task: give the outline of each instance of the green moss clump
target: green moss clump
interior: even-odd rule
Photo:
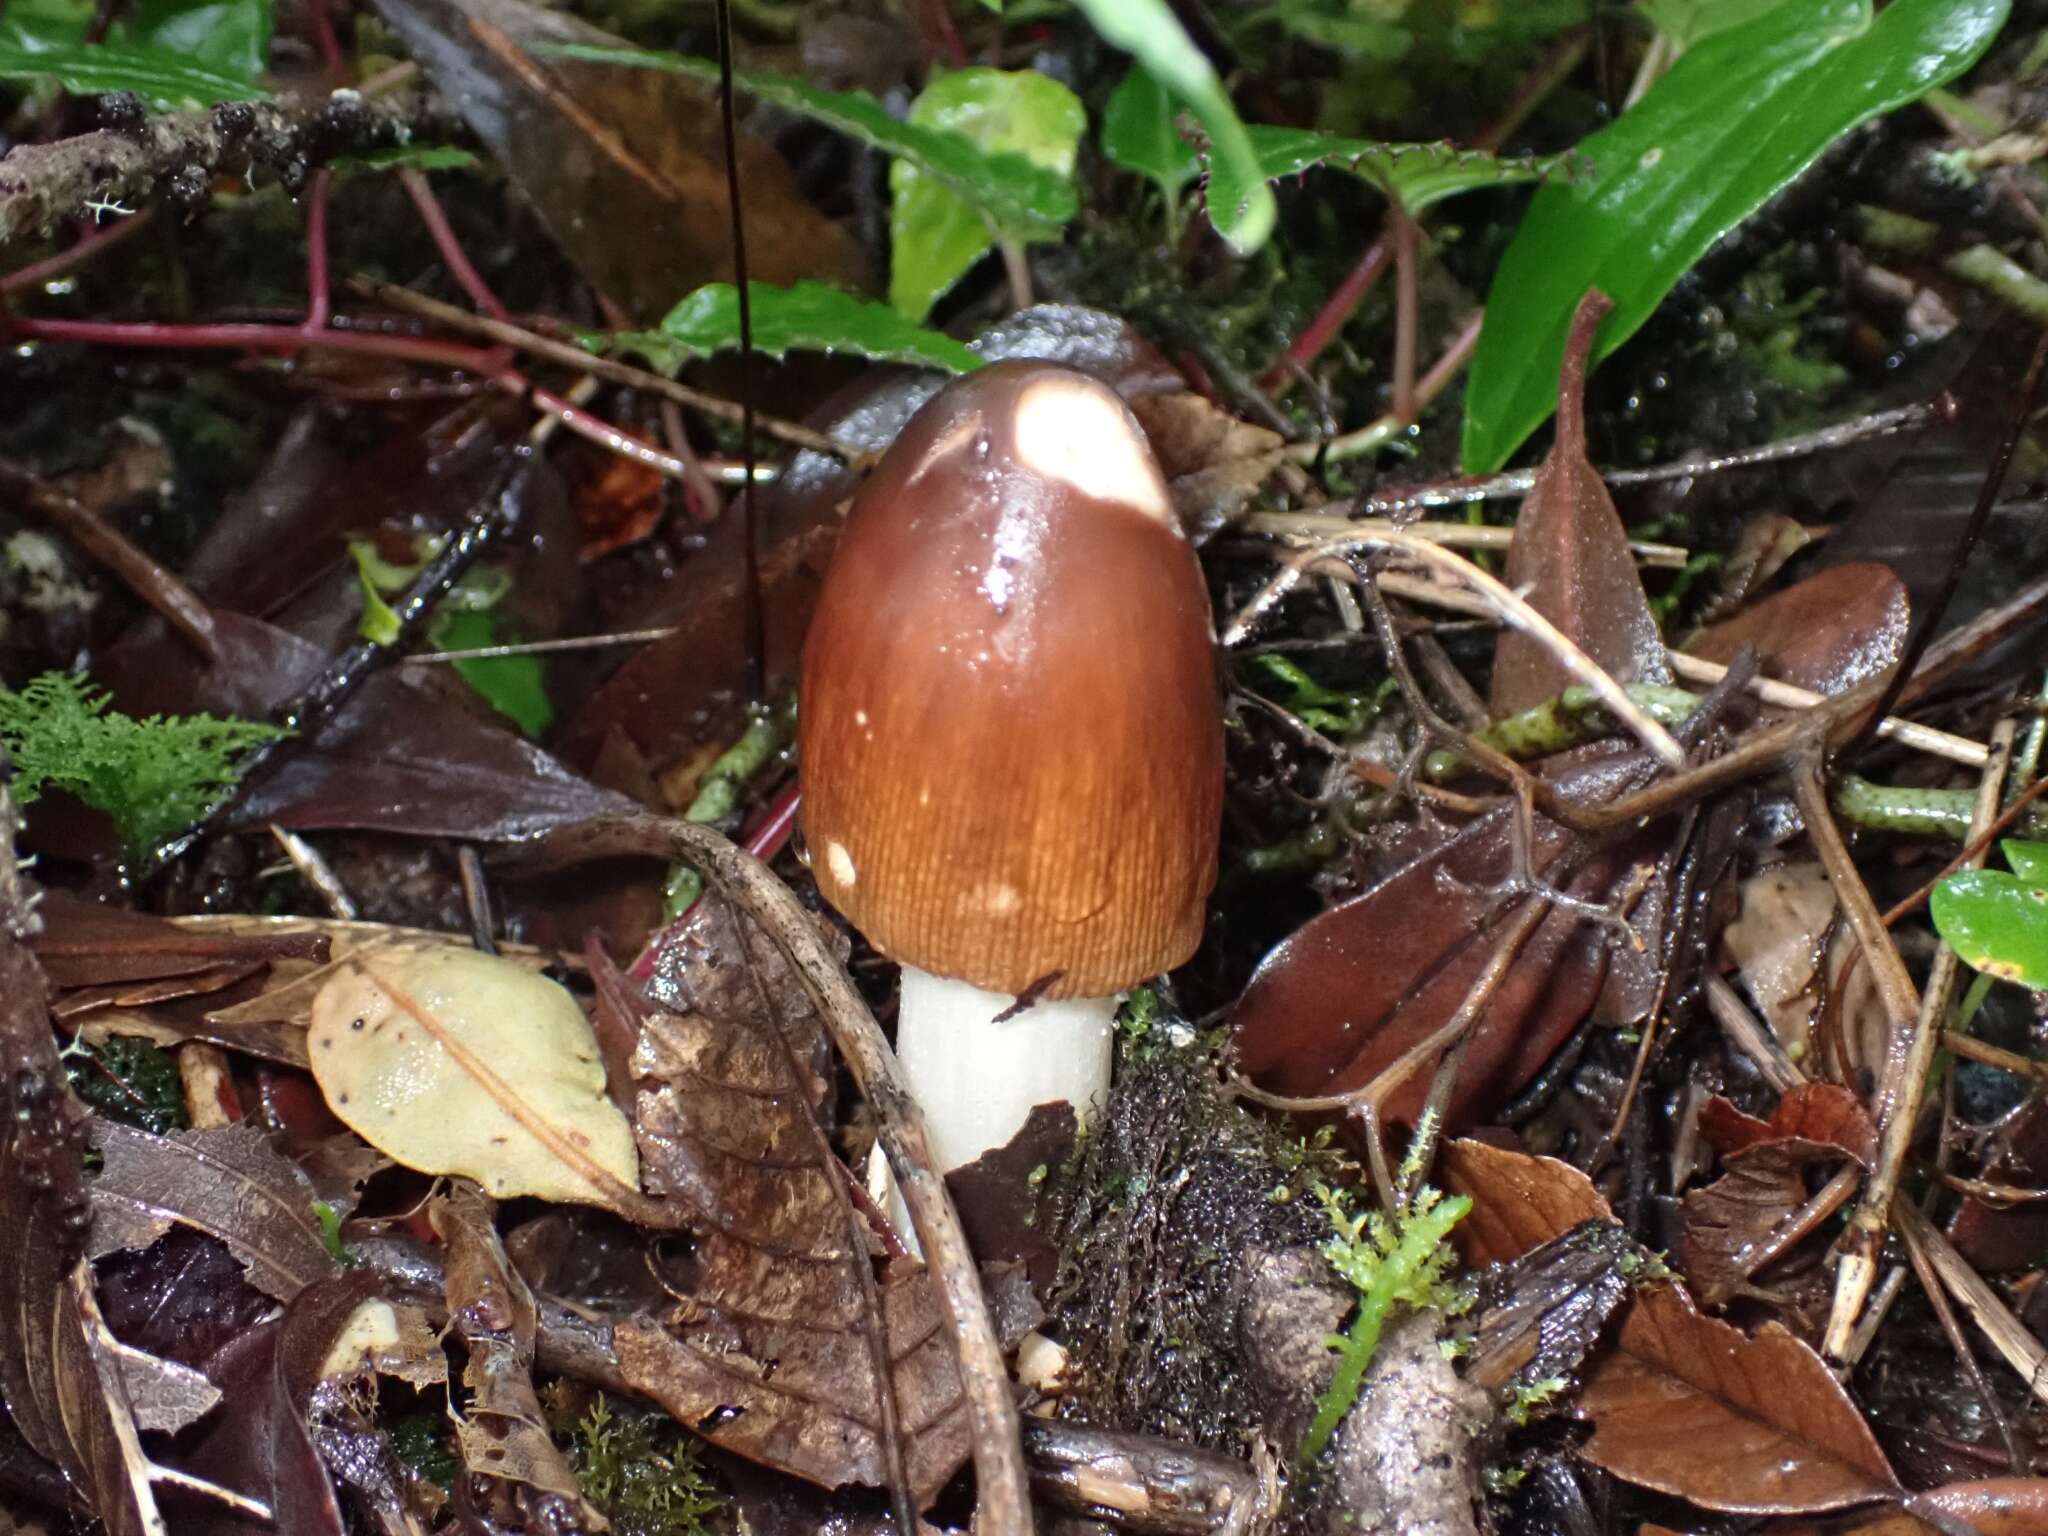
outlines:
[[[181,1083],[171,1054],[145,1039],[114,1034],[100,1047],[77,1042],[63,1053],[72,1091],[94,1111],[159,1136],[187,1127]]]
[[[621,1404],[599,1391],[581,1414],[557,1430],[566,1440],[570,1459],[586,1497],[609,1519],[619,1536],[706,1536],[727,1526],[727,1504],[702,1466],[699,1447],[666,1413]]]

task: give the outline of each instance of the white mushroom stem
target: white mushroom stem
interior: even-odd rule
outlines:
[[[896,1050],[907,1083],[923,1114],[939,1170],[948,1172],[1013,1139],[1037,1104],[1064,1100],[1085,1120],[1091,1105],[1108,1088],[1116,997],[1040,1001],[1015,1011],[1017,999],[905,966],[902,971]]]

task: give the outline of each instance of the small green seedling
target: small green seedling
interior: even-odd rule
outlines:
[[[1935,888],[1929,906],[1936,930],[1963,961],[1984,974],[2037,990],[2048,990],[2048,842],[2006,840],[2000,845],[2011,871],[1965,870],[1945,878]]]

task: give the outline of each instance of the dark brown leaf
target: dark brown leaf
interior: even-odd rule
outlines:
[[[695,81],[665,72],[537,58],[528,50],[562,42],[624,48],[623,41],[568,15],[508,0],[389,0],[378,11],[507,172],[580,270],[638,320],[650,324],[701,283],[732,280],[731,223],[715,92]],[[790,168],[767,146],[744,135],[738,144],[752,279],[781,285],[812,276],[859,288],[871,275],[858,242],[804,201]]]
[[[1479,1307],[1464,1331],[1470,1342],[1462,1373],[1467,1380],[1494,1394],[1497,1403],[1506,1406],[1519,1390],[1555,1378],[1576,1376],[1612,1314],[1633,1292],[1625,1267],[1636,1250],[1619,1225],[1589,1220],[1509,1262],[1491,1269],[1482,1279]]]
[[[1962,1200],[1949,1235],[1959,1253],[1980,1269],[1994,1272],[2037,1267],[2048,1248],[2048,1202],[2035,1201],[2014,1205],[2000,1205],[1971,1194]],[[2037,1102],[2018,1111],[2002,1152],[1986,1169],[1987,1180],[2026,1189],[2048,1186],[2048,1106]]]
[[[105,1165],[91,1186],[95,1217],[91,1246],[93,1257],[154,1242],[175,1221],[221,1240],[245,1264],[250,1282],[280,1300],[288,1301],[306,1287],[333,1275],[338,1267],[327,1250],[311,1210],[315,1192],[305,1174],[273,1150],[264,1134],[251,1125],[174,1133],[164,1138],[102,1118],[93,1121],[88,1134]]]
[[[850,1174],[835,1157],[817,1119],[826,1089],[821,1022],[775,946],[722,902],[704,900],[664,950],[655,985],[669,1007],[646,1012],[634,1061],[643,1181],[648,1191],[691,1209],[697,1241],[692,1275],[666,1317],[634,1316],[616,1324],[615,1347],[626,1380],[718,1445],[826,1486],[890,1481],[881,1393],[890,1392],[908,1486],[920,1503],[928,1502],[968,1453],[967,1423],[949,1334],[923,1267],[900,1262],[876,1278],[867,1225],[848,1197]]]
[[[1808,1194],[1805,1173],[1809,1167],[1841,1162],[1843,1153],[1830,1145],[1790,1138],[1762,1141],[1724,1157],[1724,1174],[1713,1183],[1684,1195],[1679,1257],[1681,1268],[1694,1291],[1706,1305],[1719,1307],[1746,1286],[1757,1269],[1771,1256],[1767,1245],[1785,1221],[1805,1202]]]
[[[1048,1293],[1059,1252],[1046,1222],[1040,1221],[1040,1196],[1048,1172],[1064,1167],[1074,1150],[1080,1127],[1072,1104],[1062,1102],[1033,1107],[1024,1125],[1009,1142],[948,1173],[945,1179],[973,1253],[982,1265],[1014,1260],[1027,1266],[1032,1288],[1042,1297]]]
[[[275,1314],[277,1301],[248,1283],[242,1264],[225,1245],[189,1226],[176,1225],[146,1249],[113,1254],[95,1263],[98,1293],[108,1325],[123,1343],[187,1366],[198,1367],[240,1332]]]
[[[1617,1477],[1723,1512],[1757,1514],[1817,1513],[1895,1494],[1897,1483],[1863,1416],[1814,1351],[1776,1323],[1754,1336],[1699,1313],[1676,1284],[1640,1292],[1626,1312],[1615,1347],[1594,1359],[1577,1407],[1596,1427],[1582,1454]],[[1605,1202],[1583,1174],[1565,1164],[1466,1140],[1445,1146],[1441,1166],[1447,1188],[1473,1197],[1473,1209],[1452,1233],[1468,1263],[1508,1258],[1587,1219],[1612,1220]]]
[[[192,978],[283,959],[326,960],[327,940],[313,932],[263,933],[196,931],[147,914],[103,904],[59,891],[50,891],[39,906],[44,928],[29,944],[51,985],[62,989],[95,988],[167,978]]]
[[[468,1352],[463,1381],[470,1398],[461,1411],[449,1407],[469,1485],[458,1496],[495,1515],[504,1510],[551,1529],[592,1528],[601,1522],[583,1499],[574,1471],[552,1439],[532,1379],[536,1326],[535,1300],[509,1262],[492,1222],[495,1208],[473,1185],[461,1180],[451,1194],[435,1199],[429,1213],[447,1248],[446,1295],[449,1315]]]
[[[1490,812],[1360,895],[1314,918],[1266,955],[1231,1020],[1243,1069],[1265,1089],[1303,1097],[1357,1089],[1449,1020],[1485,967],[1514,909],[1494,893],[1511,871],[1511,807]],[[1529,936],[1473,1032],[1447,1119],[1454,1127],[1470,1124],[1526,1083],[1591,1011],[1601,988],[1610,936],[1571,911],[1551,910]],[[1612,850],[1586,859],[1572,835],[1540,814],[1532,818],[1530,868],[1584,899],[1599,901],[1628,861]],[[1413,1113],[1427,1084],[1425,1068],[1382,1108],[1397,1118]],[[1587,769],[1571,780],[1576,791],[1626,779],[1630,766],[1607,764]]]
[[[1763,674],[1825,695],[1841,692],[1894,664],[1902,651],[1909,626],[1909,606],[1905,586],[1889,568],[1872,562],[1855,562],[1827,568],[1709,628],[1686,645],[1688,653],[1727,665],[1745,643],[1756,646]]]
[[[1846,1088],[1832,1083],[1799,1084],[1784,1094],[1767,1122],[1742,1113],[1720,1095],[1711,1096],[1701,1110],[1698,1127],[1703,1138],[1724,1157],[1771,1140],[1796,1139],[1832,1145],[1866,1166],[1876,1157],[1877,1130],[1862,1102]]]
[[[331,1483],[309,1431],[307,1414],[326,1359],[361,1304],[376,1296],[381,1286],[376,1276],[359,1269],[321,1281],[295,1296],[282,1317],[241,1333],[208,1361],[207,1374],[226,1395],[222,1412],[203,1428],[186,1463],[187,1469],[262,1501],[274,1511],[275,1527],[213,1505],[190,1507],[179,1514],[178,1536],[253,1536],[273,1530],[299,1536],[346,1536],[347,1528]]]
[[[1623,683],[1665,683],[1671,678],[1660,635],[1646,598],[1624,528],[1606,488],[1587,456],[1583,411],[1587,355],[1600,319],[1611,306],[1605,296],[1591,289],[1574,317],[1560,376],[1555,441],[1517,515],[1504,580],[1614,678]],[[1496,719],[1553,699],[1577,680],[1544,644],[1516,630],[1505,630],[1497,643],[1489,705]]]
[[[1778,1521],[1766,1527],[1767,1536],[1947,1536],[1966,1529],[1978,1536],[2038,1536],[2048,1529],[2048,1478],[1992,1478],[1952,1484],[1912,1496],[1904,1509],[1891,1508],[1821,1525],[1805,1521]]]

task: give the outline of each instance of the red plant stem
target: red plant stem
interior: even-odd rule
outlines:
[[[1414,421],[1417,408],[1415,382],[1417,355],[1418,294],[1417,289],[1417,231],[1414,219],[1398,201],[1393,203],[1390,214],[1394,230],[1396,295],[1394,352],[1392,370],[1392,413],[1406,421]]]
[[[329,255],[327,233],[332,171],[323,167],[314,171],[308,188],[306,210],[306,262],[308,295],[305,325],[307,331],[325,331],[332,313]]]
[[[1368,247],[1356,265],[1335,288],[1285,352],[1282,359],[1271,366],[1259,382],[1268,390],[1278,390],[1298,371],[1310,364],[1340,333],[1384,271],[1392,255],[1392,244],[1384,233]]]
[[[336,79],[345,78],[347,73],[346,59],[333,23],[330,0],[307,0],[309,18],[316,48],[327,71]]]
[[[8,295],[32,289],[127,240],[151,223],[155,209],[149,208],[109,226],[91,228],[66,250],[0,277],[0,295]]]
[[[240,350],[286,355],[308,350],[351,352],[433,364],[492,375],[502,372],[489,353],[458,343],[332,330],[308,330],[301,326],[235,323],[204,324],[84,321],[13,316],[6,324],[10,339],[37,339],[145,349]]]
[[[400,179],[452,277],[481,311],[500,321],[509,321],[509,314],[467,257],[426,177],[417,167],[407,166],[400,169]]]
[[[760,820],[745,836],[743,844],[747,851],[764,862],[772,861],[787,843],[793,832],[801,798],[800,781],[793,778],[768,805]]]

